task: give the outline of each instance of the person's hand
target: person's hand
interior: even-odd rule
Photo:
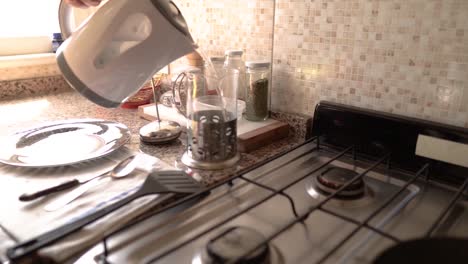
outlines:
[[[102,0],[65,0],[65,2],[75,7],[79,7],[86,8],[92,6],[98,6]]]

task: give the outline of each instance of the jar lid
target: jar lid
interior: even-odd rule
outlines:
[[[171,72],[172,72],[171,76],[172,75],[171,79],[173,83],[178,78],[180,74],[185,73],[194,73],[192,74],[200,73],[201,71],[201,69],[197,67],[193,66],[184,66],[173,69]]]
[[[60,33],[53,33],[52,36],[54,40],[62,40],[62,34]]]
[[[243,51],[241,50],[226,50],[225,53],[225,55],[230,56],[241,56],[243,55]]]
[[[210,60],[213,62],[224,62],[225,58],[222,56],[213,56],[215,57],[210,57]]]
[[[266,68],[270,67],[270,62],[266,61],[247,61],[245,64],[247,68],[253,69],[254,68]]]
[[[202,71],[201,69],[197,67],[192,67],[194,68],[189,68],[184,72],[189,73],[201,73]]]

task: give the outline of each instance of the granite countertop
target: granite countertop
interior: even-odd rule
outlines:
[[[140,142],[139,135],[139,128],[150,122],[139,117],[136,109],[128,109],[120,108],[110,109],[97,106],[72,90],[66,90],[49,94],[33,96],[19,99],[0,101],[0,112],[2,116],[0,120],[2,128],[0,136],[4,136],[45,122],[75,118],[96,118],[119,122],[128,126],[131,133],[131,140],[127,145],[130,149],[143,152],[157,157],[170,165],[174,166],[186,148],[184,134],[174,143],[166,145],[148,145]],[[210,185],[254,164],[289,148],[304,140],[307,117],[287,114],[280,114],[276,113],[271,117],[289,123],[291,128],[289,137],[275,142],[249,153],[241,153],[241,158],[237,165],[229,169],[213,171],[196,170],[201,177],[203,183]]]

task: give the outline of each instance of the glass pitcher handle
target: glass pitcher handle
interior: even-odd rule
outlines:
[[[181,88],[187,75],[184,71],[177,76],[177,77],[172,85],[172,90],[174,105],[179,113],[183,115],[184,116],[186,116],[186,102],[183,102],[183,101],[180,95],[181,93]]]

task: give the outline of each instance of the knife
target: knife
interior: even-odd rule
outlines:
[[[83,194],[88,190],[93,187],[97,185],[100,181],[102,179],[109,175],[112,177],[117,179],[125,177],[129,175],[135,171],[138,171],[137,164],[142,157],[138,155],[132,155],[119,162],[113,169],[105,173],[89,179],[84,182],[84,184],[74,190],[46,205],[44,208],[47,211],[54,211],[61,208],[74,200]]]
[[[75,179],[64,182],[52,187],[47,188],[33,193],[25,193],[20,196],[19,195],[19,200],[24,202],[27,201],[31,201],[43,196],[54,193],[72,188],[77,186],[91,181],[97,178],[99,178],[108,174],[112,171],[110,170],[100,174],[92,177],[85,180],[81,180]]]
[[[47,204],[44,208],[44,210],[49,212],[57,210],[68,204],[83,194],[90,189],[98,184],[102,178],[98,176],[92,179],[87,181],[86,183],[70,192]],[[104,176],[105,174],[101,175],[99,176]]]

